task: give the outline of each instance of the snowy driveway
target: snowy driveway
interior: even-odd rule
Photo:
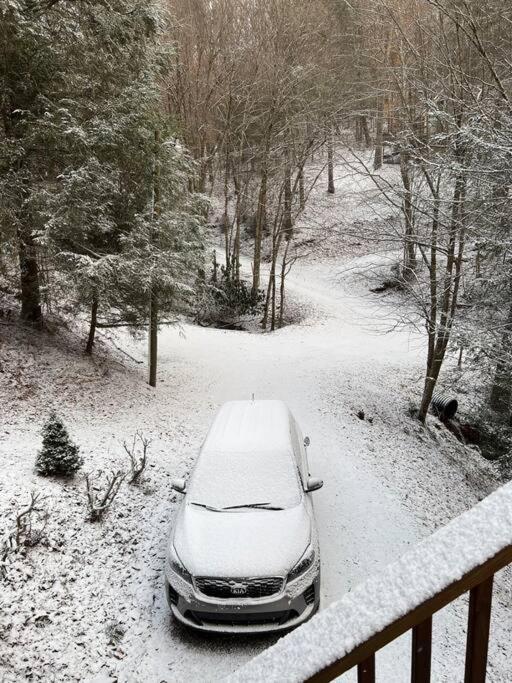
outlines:
[[[186,394],[179,409],[194,415],[203,436],[218,405],[228,400],[249,398],[253,392],[257,398],[281,398],[288,403],[312,443],[309,452],[311,473],[324,479],[325,487],[314,496],[321,541],[322,565],[322,603],[324,607],[400,555],[429,531],[403,503],[404,493],[394,462],[399,457],[407,457],[410,446],[401,424],[404,408],[403,388],[411,372],[421,378],[422,343],[418,336],[400,328],[390,332],[392,323],[379,298],[366,298],[355,281],[353,294],[347,270],[341,275],[334,263],[298,267],[290,276],[289,289],[295,299],[303,300],[309,311],[307,322],[265,336],[187,326],[180,337],[171,328],[160,335],[160,368],[166,390],[173,392],[173,377],[186,371]],[[153,668],[161,655],[161,668],[171,655],[173,680],[205,681],[220,679],[274,640],[270,638],[246,639],[196,636],[176,627],[168,634],[169,643],[158,628],[142,668],[146,670],[151,656]],[[160,626],[167,624],[167,610],[162,597],[159,611]],[[386,656],[385,668],[388,672],[397,651]],[[364,409],[366,420],[358,419],[357,411]],[[398,645],[405,654],[408,644]],[[395,424],[389,424],[389,416],[395,416]],[[409,677],[405,668],[403,681]]]

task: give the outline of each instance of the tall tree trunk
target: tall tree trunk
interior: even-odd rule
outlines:
[[[285,281],[286,277],[287,257],[288,252],[290,244],[290,240],[288,240],[283,254],[281,266],[280,291],[279,319],[278,324],[279,328],[282,328],[284,323],[285,303]]]
[[[266,331],[268,324],[269,316],[271,311],[272,299],[272,292],[275,291],[275,286],[276,266],[278,253],[281,242],[281,239],[274,237],[273,240],[271,262],[264,309],[264,315],[262,321],[262,328]]]
[[[91,310],[91,314],[89,330],[88,338],[85,351],[88,355],[92,354],[95,338],[97,323],[98,303],[99,305],[98,298],[96,291],[93,295]]]
[[[384,101],[383,96],[379,96],[377,101],[376,124],[375,150],[374,155],[374,161],[373,166],[374,170],[378,170],[382,167],[383,161],[383,133],[384,111]]]
[[[241,192],[240,183],[235,171],[233,173],[233,180],[234,184],[236,201],[235,206],[235,232],[231,264],[233,277],[236,282],[239,282],[240,278],[240,250],[241,228]]]
[[[284,181],[284,205],[283,226],[284,238],[289,239],[291,235],[293,227],[292,212],[292,194],[291,171],[291,162],[289,150],[286,150],[285,174]]]
[[[457,304],[464,245],[464,236],[466,180],[464,173],[460,173],[456,178],[452,203],[452,214],[449,232],[449,239],[442,293],[439,326],[437,326],[437,302],[435,306],[435,317],[430,319],[430,325],[436,324],[436,331],[431,349],[430,330],[429,331],[429,345],[427,369],[423,394],[418,416],[421,422],[425,422],[427,414],[444,359],[449,341]],[[458,241],[458,253],[455,252]]]
[[[437,332],[437,311],[438,305],[437,298],[438,294],[437,279],[437,246],[439,223],[439,185],[437,185],[434,193],[434,208],[431,233],[429,276],[430,288],[430,309],[427,324],[428,345],[426,373],[423,394],[418,416],[419,420],[424,423],[429,409],[437,379],[433,377],[434,369],[435,347]]]
[[[151,293],[150,306],[149,329],[149,385],[155,389],[157,385],[157,370],[158,348],[158,298],[156,292],[152,291]]]
[[[328,133],[327,141],[328,169],[328,194],[335,194],[334,173],[334,148],[333,133],[331,128]]]
[[[304,172],[302,166],[299,171],[298,186],[299,184],[299,205],[300,211],[304,211],[306,201],[305,199],[305,195]]]
[[[366,147],[371,147],[372,143],[372,140],[369,129],[366,115],[362,114],[359,118],[360,118],[360,125],[364,138]]]
[[[271,325],[270,327],[271,331],[275,331],[276,321],[276,279],[275,266],[274,268],[271,280]]]
[[[411,181],[410,174],[409,157],[408,153],[404,152],[400,156],[400,166],[402,181],[404,189],[403,203],[402,208],[405,221],[404,244],[404,259],[403,274],[405,279],[411,278],[417,266],[414,233],[413,208]]]
[[[158,340],[158,293],[153,281],[150,288],[149,315],[149,328],[148,339],[149,347],[148,351],[149,355],[149,386],[156,388],[157,382]],[[158,147],[160,143],[160,135],[159,131],[155,131],[155,160],[153,176],[153,220],[157,221],[160,211],[160,197],[161,193],[160,182],[160,172],[158,154]]]
[[[503,333],[500,351],[500,356],[497,362],[490,397],[490,405],[493,410],[503,415],[512,415],[512,287],[510,291],[511,297],[510,306]]]
[[[358,114],[355,118],[355,139],[356,143],[361,143],[363,138],[362,130],[361,125],[361,118]]]
[[[42,324],[42,315],[39,276],[39,271],[37,259],[36,248],[31,231],[27,228],[18,228],[18,242],[20,273],[21,295],[21,319],[29,323]]]
[[[260,284],[261,257],[262,241],[265,228],[266,218],[267,191],[268,179],[267,161],[266,161],[262,170],[261,182],[258,200],[258,207],[257,211],[253,263],[253,274],[252,295],[256,300]]]
[[[230,261],[231,242],[230,235],[231,229],[229,217],[229,173],[230,169],[229,148],[226,146],[224,177],[224,202],[223,225],[225,248],[225,271],[226,279],[229,280],[231,268]]]
[[[266,331],[268,324],[269,316],[271,312],[272,298],[272,294],[275,289],[276,265],[279,252],[282,240],[282,233],[279,226],[279,210],[274,221],[272,236],[272,244],[271,263],[268,283],[264,308],[264,313],[262,321],[262,328]]]

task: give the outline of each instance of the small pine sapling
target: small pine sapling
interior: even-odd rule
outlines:
[[[83,463],[83,461],[79,454],[79,447],[72,441],[64,424],[53,410],[48,420],[44,426],[42,431],[43,437],[43,445],[37,456],[35,468],[37,473],[43,476],[56,476],[71,477],[79,470]]]

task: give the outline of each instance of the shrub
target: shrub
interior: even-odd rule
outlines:
[[[198,290],[197,311],[196,318],[198,322],[206,324],[214,324],[222,322],[238,320],[242,317],[258,315],[262,310],[265,293],[261,290],[254,296],[249,285],[245,280],[227,279],[223,268],[220,276],[217,280],[213,278],[207,282],[202,282]]]
[[[147,452],[151,441],[145,437],[141,431],[137,431],[134,435],[132,444],[130,447],[126,442],[123,442],[123,446],[130,460],[130,469],[128,483],[131,484],[137,484],[141,482],[141,478],[147,464]]]
[[[69,436],[68,432],[62,421],[55,412],[52,412],[42,431],[43,437],[43,445],[41,450],[37,456],[35,468],[37,473],[43,476],[59,476],[68,477],[73,476],[82,465],[83,461],[79,454],[79,447],[73,443]]]
[[[91,522],[101,521],[115,499],[124,480],[126,475],[123,471],[111,472],[104,474],[101,470],[95,474],[89,473],[85,475],[87,503],[89,514],[89,518]]]

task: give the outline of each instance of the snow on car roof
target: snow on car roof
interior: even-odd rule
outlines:
[[[255,400],[253,401],[232,401],[224,404],[219,411],[210,429],[203,445],[202,452],[209,451],[235,452],[240,453],[244,452],[285,451],[293,454],[290,427],[291,414],[285,403],[277,400]]]
[[[236,401],[225,404],[219,411],[205,440],[188,488],[189,501],[208,505],[218,508],[257,503],[267,503],[279,507],[288,508],[298,504],[301,498],[298,470],[294,456],[290,428],[291,413],[282,401]]]

